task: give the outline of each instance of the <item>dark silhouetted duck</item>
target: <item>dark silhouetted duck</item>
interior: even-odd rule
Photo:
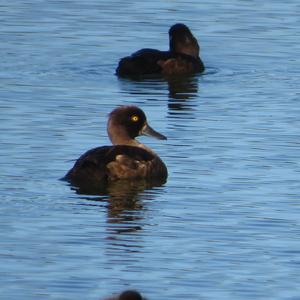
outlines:
[[[66,175],[64,179],[79,187],[83,186],[105,186],[110,182],[114,182],[121,179],[128,180],[151,180],[164,183],[168,175],[166,166],[156,153],[135,139],[138,135],[146,135],[156,137],[165,141],[166,137],[152,129],[148,124],[144,112],[136,106],[122,106],[110,112],[107,128],[109,137],[113,145],[94,148],[83,154],[76,162],[73,167]]]
[[[146,299],[142,297],[140,293],[134,290],[126,290],[119,295],[114,297],[107,298],[106,300],[146,300]]]
[[[121,59],[116,70],[116,75],[123,77],[137,77],[145,75],[157,74],[172,75],[178,75],[183,74],[203,72],[205,68],[203,63],[199,56],[200,48],[196,39],[186,25],[178,23],[172,26],[169,30],[169,51],[162,51],[154,49],[142,49],[134,53],[130,56],[125,57]]]

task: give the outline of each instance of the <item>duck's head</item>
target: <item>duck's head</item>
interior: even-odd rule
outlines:
[[[140,293],[136,291],[132,290],[128,290],[123,292],[122,292],[119,297],[119,300],[143,300],[143,299]]]
[[[109,118],[107,129],[108,133],[110,139],[114,145],[120,144],[121,145],[130,145],[134,144],[135,140],[134,140],[137,136],[144,135],[151,136],[163,140],[168,139],[163,135],[157,132],[148,125],[145,113],[139,108],[135,106],[122,106],[115,109],[110,113]]]
[[[142,295],[138,292],[134,290],[127,290],[118,295],[107,298],[105,299],[108,300],[146,300],[146,299],[142,297]]]
[[[200,48],[196,39],[191,32],[189,28],[185,25],[181,23],[178,23],[174,25],[169,29],[169,43],[170,51],[176,52],[177,53],[181,53],[192,56],[197,58],[199,55]]]

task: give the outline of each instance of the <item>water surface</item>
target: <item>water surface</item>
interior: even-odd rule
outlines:
[[[300,289],[299,163],[300,159],[299,56],[299,1],[203,1],[117,1],[3,1],[0,6],[1,17],[0,122],[1,129],[0,164],[1,217],[0,221],[1,299],[99,299],[127,288],[137,288],[150,299],[299,299]],[[143,136],[140,140],[155,150],[168,165],[169,179],[165,185],[153,188],[116,189],[107,195],[80,195],[66,183],[59,180],[83,152],[95,146],[110,144],[106,134],[107,114],[119,104],[134,104],[144,109],[152,126],[167,136],[168,141],[157,141]],[[142,47],[167,49],[167,30],[176,22],[186,22],[200,42],[202,58],[207,68],[205,74],[167,81],[160,79],[133,81],[116,78],[114,72],[118,59]]]

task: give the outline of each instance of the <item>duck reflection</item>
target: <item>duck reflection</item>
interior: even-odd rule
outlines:
[[[108,203],[107,218],[108,228],[109,232],[121,234],[123,233],[134,232],[142,229],[142,226],[144,217],[144,213],[146,209],[145,204],[145,200],[153,200],[156,195],[150,191],[153,188],[161,185],[165,182],[151,182],[144,180],[140,180],[135,182],[130,181],[126,182],[115,182],[110,188],[110,198]]]
[[[144,212],[146,209],[144,201],[154,200],[156,194],[154,189],[164,184],[167,180],[150,180],[141,179],[136,181],[126,180],[120,180],[112,182],[105,186],[87,186],[73,187],[77,194],[82,195],[82,199],[94,202],[85,205],[94,205],[95,202],[101,203],[100,206],[105,206],[107,209],[107,216],[106,221],[108,225],[106,230],[112,235],[108,235],[107,239],[114,240],[118,239],[115,234],[129,233],[141,230],[143,226]]]
[[[124,181],[120,180],[108,185],[106,189],[97,191],[97,196],[84,193],[81,198],[87,203],[82,205],[101,207],[101,211],[106,210],[106,224],[104,230],[104,237],[103,241],[105,245],[104,254],[107,258],[107,265],[114,265],[119,260],[126,261],[130,260],[135,261],[139,259],[137,256],[130,256],[130,254],[139,253],[143,251],[143,234],[140,233],[149,222],[145,220],[146,212],[148,211],[149,203],[156,198],[158,194],[162,192],[161,188],[157,187],[160,183],[143,180],[135,181]],[[75,191],[78,193],[86,192],[81,189]]]
[[[172,112],[176,113],[176,111],[188,110],[192,110],[195,105],[191,100],[197,97],[198,89],[198,77],[194,76],[176,76],[174,77],[170,77],[166,79],[168,84],[169,95],[168,106],[170,114],[172,114]]]
[[[156,105],[158,100],[164,101],[165,95],[168,91],[168,106],[170,114],[174,113],[175,115],[179,111],[189,111],[193,109],[197,104],[193,99],[197,98],[198,94],[199,86],[199,75],[184,75],[168,76],[156,75],[156,76],[140,78],[139,80],[129,79],[119,79],[119,84],[121,89],[135,97],[139,95],[143,97],[147,97],[147,102],[151,101],[151,99],[155,99]],[[154,98],[148,98],[147,96],[150,96]]]

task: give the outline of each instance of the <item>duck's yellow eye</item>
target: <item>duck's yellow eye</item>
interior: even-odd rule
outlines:
[[[134,114],[131,118],[131,119],[133,122],[137,122],[139,119],[139,117],[135,115]]]

